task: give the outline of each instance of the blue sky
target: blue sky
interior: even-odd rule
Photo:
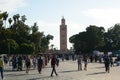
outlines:
[[[21,15],[26,15],[27,19],[26,24],[31,25],[33,25],[34,22],[37,22],[39,26],[39,29],[40,31],[45,33],[45,35],[50,34],[54,36],[54,40],[50,41],[52,42],[50,43],[55,45],[54,47],[59,49],[59,27],[62,16],[64,16],[65,17],[68,30],[68,47],[69,49],[72,45],[69,42],[69,37],[73,35],[83,31],[90,25],[92,25],[103,26],[106,30],[115,24],[120,22],[120,0],[0,0],[0,9],[3,13],[3,11],[8,11],[9,13],[9,17],[13,16],[13,15],[18,13]]]

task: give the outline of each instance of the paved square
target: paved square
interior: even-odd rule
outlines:
[[[81,70],[83,71],[78,71],[77,68],[77,62],[75,61],[63,61],[65,62],[60,62],[60,66],[58,67],[57,68],[58,76],[55,76],[55,75],[52,77],[50,77],[51,71],[50,63],[43,69],[42,70],[42,74],[39,74],[36,68],[36,70],[31,69],[29,73],[30,74],[26,74],[24,69],[24,71],[11,71],[11,69],[8,65],[6,68],[6,69],[4,73],[5,77],[5,80],[120,80],[120,75],[119,77],[120,71],[120,67],[118,66],[119,67],[115,67],[117,66],[110,68],[110,73],[106,73],[104,68],[104,64],[98,63],[88,63],[88,67],[87,71]]]

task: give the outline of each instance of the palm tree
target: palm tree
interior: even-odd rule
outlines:
[[[0,19],[4,18],[3,17],[2,13],[0,11]]]
[[[24,23],[27,19],[25,15],[21,16],[22,23],[23,21]]]
[[[17,18],[15,14],[13,17],[13,19],[15,24],[16,24],[16,20]]]
[[[20,15],[18,14],[16,14],[17,23],[19,21]]]
[[[3,22],[4,21],[0,19],[0,28],[2,28]]]
[[[41,43],[41,38],[43,37],[43,33],[41,32],[34,32],[36,33],[32,34],[32,38],[35,45],[35,53],[38,53],[41,46],[40,47]]]
[[[33,23],[35,24],[31,27],[32,33],[33,34],[36,32],[38,32],[38,28],[37,23]]]
[[[11,26],[12,20],[10,17],[8,20],[10,26]]]
[[[3,17],[3,19],[5,22],[5,28],[6,26],[6,22],[8,15],[7,11],[2,13]]]
[[[51,48],[53,51],[54,44],[51,44]]]
[[[20,16],[21,15],[17,14],[16,15],[17,20],[19,20]]]

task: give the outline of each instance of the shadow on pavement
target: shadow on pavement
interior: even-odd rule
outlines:
[[[62,71],[59,73],[64,73],[73,72],[77,72],[79,70],[71,70],[69,71]]]
[[[89,75],[94,75],[105,74],[107,72],[95,72],[97,73],[86,74]]]
[[[12,77],[22,76],[31,75],[36,75],[34,74],[5,74],[5,76]]]
[[[41,79],[45,80],[43,79],[53,78],[50,76],[44,76],[46,77],[41,77],[37,78],[27,79],[28,80],[37,80]]]
[[[18,72],[20,71],[14,70],[4,70],[4,72]],[[21,70],[24,71],[26,70]]]
[[[105,68],[104,66],[102,67],[95,67],[96,69]]]

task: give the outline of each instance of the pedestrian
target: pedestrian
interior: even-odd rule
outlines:
[[[57,55],[56,61],[56,65],[59,66],[59,61],[60,63],[59,57]]]
[[[11,60],[12,64],[12,69],[13,71],[16,70],[17,66],[17,61],[16,56],[13,56]]]
[[[55,69],[56,65],[56,56],[54,54],[51,60],[51,68],[52,66],[51,78],[53,75],[53,71],[56,75],[57,76],[58,75],[56,71],[56,67]]]
[[[20,71],[18,70],[22,71],[22,67],[23,65],[22,60],[22,56],[18,56],[17,61],[18,66],[17,67],[17,71]]]
[[[35,56],[34,56],[32,60],[33,65],[33,69],[37,68],[36,67],[37,60]]]
[[[79,54],[78,59],[77,63],[78,61],[78,71],[81,70],[82,70],[82,55],[80,55]]]
[[[84,60],[83,58],[84,64],[84,70],[88,71],[87,70],[87,66],[88,62],[87,60],[87,56],[84,56]]]
[[[1,56],[0,57],[0,66],[1,78],[3,80],[4,78],[3,72],[4,70],[4,63]]]
[[[28,74],[31,66],[31,62],[29,57],[27,56],[25,60],[26,70],[27,75]]]
[[[105,70],[105,71],[109,73],[110,71],[110,59],[108,55],[109,54],[105,54],[104,58]]]
[[[41,56],[39,56],[37,63],[38,72],[41,74],[43,63],[43,59],[42,61]]]
[[[111,54],[110,59],[110,66],[113,67],[114,66],[114,62]]]

